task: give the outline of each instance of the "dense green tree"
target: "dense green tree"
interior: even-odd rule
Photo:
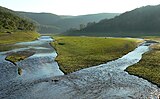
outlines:
[[[97,23],[95,22],[88,22],[86,27],[92,26],[93,25]]]
[[[85,24],[80,24],[79,27],[80,25],[80,30],[84,29],[86,26]]]

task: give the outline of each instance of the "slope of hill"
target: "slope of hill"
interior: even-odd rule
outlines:
[[[10,44],[18,42],[34,40],[35,39],[39,36],[39,34],[35,32],[36,27],[33,22],[32,22],[29,20],[23,18],[18,15],[18,13],[8,9],[0,6],[0,50],[8,45],[3,46],[5,45],[2,44]]]
[[[36,21],[39,25],[38,24],[39,30],[39,32],[42,33],[48,33],[63,32],[71,28],[78,28],[79,30],[79,25],[82,24],[86,25],[89,22],[95,22],[93,21],[97,22],[103,19],[107,18],[109,19],[114,17],[120,14],[116,13],[107,13],[93,14],[89,15],[73,16],[59,16],[54,14],[48,13],[37,13],[23,12],[19,12],[21,15],[26,16]]]
[[[78,33],[71,32],[73,33],[68,33],[68,35],[85,35],[102,36],[125,36],[150,35],[160,35],[160,34],[157,33],[160,33],[160,15],[159,11],[160,9],[160,5],[156,5],[158,6],[147,6],[139,8],[136,9],[122,14],[112,19],[108,20],[104,20],[94,25],[90,26],[87,27],[79,31],[76,31]]]
[[[3,7],[0,7],[0,31],[3,32],[5,30],[32,30],[30,31],[35,30],[35,26],[32,22],[28,22],[30,21],[19,17],[16,12],[13,11]]]
[[[25,12],[17,12],[21,14],[21,16],[27,17],[31,19],[36,22],[37,26],[38,32],[43,33],[47,33],[60,32],[60,28],[56,26],[55,26],[54,22],[55,23],[62,18],[57,15],[49,13],[39,13]]]
[[[57,23],[56,22],[57,26],[62,27],[62,30],[63,32],[71,28],[75,28],[79,29],[80,25],[80,24],[87,25],[87,23],[92,22],[98,22],[103,19],[110,19],[120,14],[116,13],[100,13],[98,14],[91,14],[87,15],[73,16],[69,18],[65,18],[61,20],[60,19]]]
[[[39,13],[25,12],[19,12],[19,13],[32,19],[36,21],[40,24],[47,25],[51,25],[61,19],[61,17],[57,15],[49,13]]]

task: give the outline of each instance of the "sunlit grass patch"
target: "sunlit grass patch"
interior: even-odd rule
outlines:
[[[0,36],[0,51],[4,51],[12,49],[16,47],[19,47],[17,46],[13,46],[11,45],[18,42],[22,42],[31,41],[36,39],[40,36],[37,32],[31,31],[22,31],[24,32],[20,31],[15,32],[7,33],[8,32],[2,33],[1,31]]]
[[[140,60],[140,62],[134,65],[128,67],[126,70],[130,74],[136,75],[148,80],[153,83],[158,84],[156,85],[160,86],[160,44],[156,44],[152,46],[151,45],[152,51],[149,52],[143,55],[142,60]],[[160,39],[160,38],[156,38],[156,40]]]
[[[8,55],[5,59],[12,62],[13,63],[23,60],[33,55],[35,52],[31,51],[21,51],[17,52],[14,52]]]
[[[24,32],[20,31],[18,32],[14,32],[10,34],[11,33],[0,33],[0,42],[1,46],[3,44],[11,44],[19,42],[29,41],[34,40],[39,37],[39,34],[37,32],[29,31],[22,31]]]
[[[139,40],[132,39],[118,38],[114,38],[96,37],[55,37],[55,42],[52,43],[53,47],[54,46],[58,53],[58,58],[57,56],[56,61],[58,61],[61,70],[65,73],[69,73],[85,68],[92,66],[98,65],[104,63],[105,63],[108,61],[116,59],[131,51],[137,46],[137,41]]]

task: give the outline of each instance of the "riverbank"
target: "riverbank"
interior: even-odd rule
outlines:
[[[41,36],[36,40],[28,42],[22,42],[14,44],[13,45],[14,49],[0,52],[0,74],[4,76],[1,77],[1,81],[6,81],[10,80],[15,77],[16,77],[17,80],[19,77],[19,75],[21,75],[20,77],[24,79],[37,79],[38,77],[42,78],[48,76],[46,77],[53,76],[57,76],[65,74],[63,72],[59,70],[59,67],[56,61],[55,62],[55,57],[57,56],[56,52],[53,48],[49,43],[53,41],[53,40],[51,37],[47,36]],[[19,46],[19,48],[16,47]]]
[[[152,50],[149,52],[143,55],[142,60],[136,64],[128,67],[126,70],[129,74],[135,75],[139,77],[143,78],[155,84],[160,87],[160,44],[156,44],[152,46],[151,47]],[[160,37],[147,37],[147,39],[155,40],[160,42]]]
[[[57,50],[58,56],[56,59],[60,66],[60,68],[63,72],[67,74],[73,72],[77,71],[81,69],[91,67],[89,66],[94,66],[105,63],[109,61],[114,60],[121,57],[131,51],[137,47],[137,43],[140,41],[135,39],[119,38],[114,38],[96,37],[54,37],[55,41],[55,42],[52,43],[53,47]]]
[[[18,32],[13,32],[5,33],[7,32],[2,33],[1,31],[0,36],[0,51],[4,51],[12,49],[13,47],[11,44],[14,44],[20,42],[32,41],[36,39],[40,36],[40,34],[34,31],[16,31]],[[18,47],[19,46],[14,46],[14,47]]]

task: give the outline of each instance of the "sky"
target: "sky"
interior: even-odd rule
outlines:
[[[59,15],[83,15],[87,14],[104,13],[121,13],[132,10],[136,8],[137,8],[148,5],[156,5],[160,4],[160,0],[0,0],[0,6],[1,6],[17,11],[35,12],[44,12],[51,13]]]

